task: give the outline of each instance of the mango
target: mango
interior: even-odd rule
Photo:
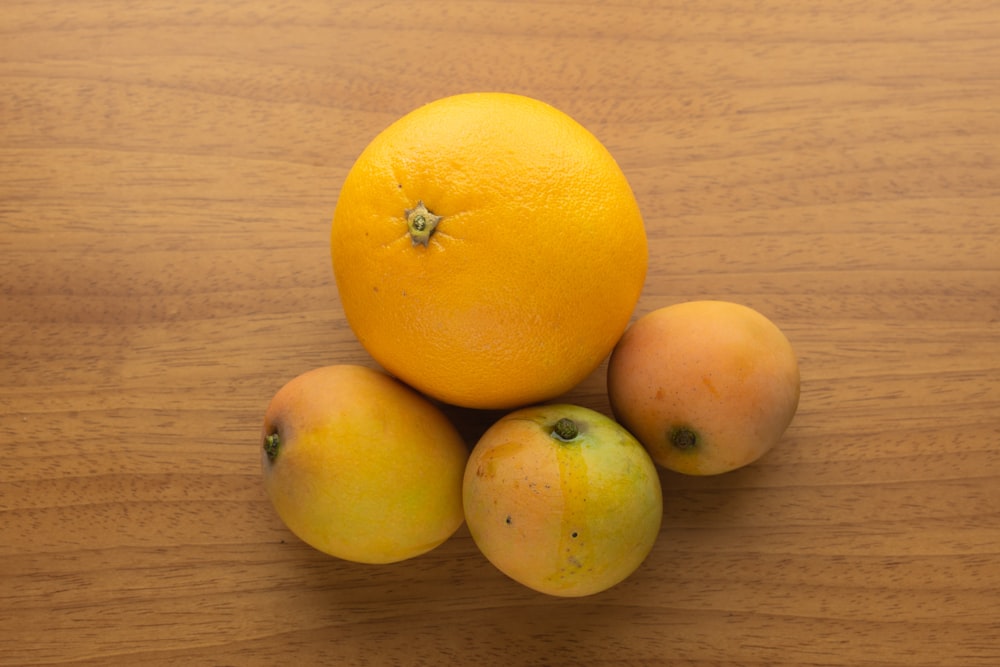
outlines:
[[[261,439],[261,456],[265,491],[282,521],[300,539],[320,551],[342,559],[364,563],[388,563],[408,559],[430,551],[448,539],[463,523],[462,482],[468,450],[461,436],[439,408],[413,390],[381,372],[362,366],[345,364],[317,368],[292,379],[275,394],[266,410]]]
[[[623,581],[638,569],[654,545],[660,528],[663,508],[660,483],[655,464],[637,440],[609,417],[581,406],[561,404],[522,408],[500,419],[483,434],[471,453],[464,475],[463,500],[467,526],[478,548],[493,565],[512,579],[536,591],[555,596],[576,597],[599,593]]]
[[[712,475],[728,472],[757,461],[779,441],[796,414],[800,393],[800,376],[796,354],[784,333],[771,320],[752,308],[732,302],[703,300],[680,303],[649,312],[629,327],[614,349],[608,363],[607,382],[609,399],[615,418],[639,439],[659,465],[677,472],[693,475]]]

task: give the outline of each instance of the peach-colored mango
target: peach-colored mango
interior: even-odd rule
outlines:
[[[800,387],[799,368],[794,350],[783,332],[765,316],[744,305],[722,301],[692,301],[661,308],[640,318],[623,335],[609,359],[607,379],[609,397],[614,416],[642,442],[657,463],[673,471],[695,475],[709,475],[727,472],[756,461],[777,443],[789,425],[798,407]]]
[[[476,445],[466,467],[463,492],[466,523],[477,546],[491,563],[512,579],[535,590],[555,596],[582,596],[601,592],[630,576],[648,555],[658,535],[662,516],[662,495],[656,466],[638,441],[611,419],[585,407],[568,405],[546,405],[521,409],[506,416],[489,428]]]
[[[367,563],[387,563],[411,558],[433,549],[453,534],[462,523],[462,478],[468,451],[458,431],[437,407],[410,388],[380,372],[365,367],[345,364],[318,368],[296,377],[278,391],[267,408],[263,428],[262,464],[265,489],[277,513],[291,531],[314,548],[342,559]]]

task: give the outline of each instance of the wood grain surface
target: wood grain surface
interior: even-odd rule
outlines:
[[[990,0],[818,0],[461,2],[6,0],[0,6],[0,452],[0,664],[187,665],[805,665],[1000,666],[1000,5]],[[392,566],[361,566],[326,557],[293,538],[271,509],[260,481],[259,432],[266,402],[286,380],[312,367],[337,362],[372,363],[346,326],[329,266],[328,227],[341,182],[363,146],[395,118],[436,97],[473,90],[504,90],[539,97],[576,117],[608,146],[634,186],[650,235],[650,272],[636,315],[689,298],[722,298],[754,306],[783,328],[799,353],[803,380],[800,410],[781,444],[755,466],[716,478],[689,478],[664,472],[665,520],[656,548],[633,578],[598,596],[566,601],[536,594],[506,579],[479,554],[465,527],[432,554]],[[607,412],[603,366],[564,399]],[[496,414],[449,409],[471,445]]]

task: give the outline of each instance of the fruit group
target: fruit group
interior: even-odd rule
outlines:
[[[649,553],[658,535],[662,516],[662,495],[657,471],[647,452],[627,431],[606,416],[583,407],[568,405],[547,405],[521,409],[502,418],[487,430],[474,448],[464,474],[463,499],[467,524],[473,539],[486,558],[509,577],[537,591],[558,596],[580,596],[598,593],[620,582],[636,570]]]
[[[643,286],[647,267],[647,244],[641,214],[627,180],[608,150],[588,131],[564,113],[539,101],[513,94],[477,93],[447,97],[414,110],[385,129],[364,150],[344,180],[331,225],[331,252],[335,279],[346,318],[360,342],[381,366],[425,394],[448,403],[471,408],[507,408],[548,400],[570,389],[599,366],[625,330]]]
[[[686,474],[703,475],[723,473],[751,463],[768,451],[782,437],[798,407],[800,381],[796,353],[782,331],[762,314],[744,305],[720,301],[692,301],[658,309],[640,318],[625,332],[609,359],[607,381],[609,397],[614,416],[642,442],[657,463],[669,469]]]
[[[461,487],[468,451],[456,429],[436,406],[387,375],[362,366],[336,365],[311,370],[291,380],[275,394],[265,413],[261,452],[265,489],[280,518],[297,537],[318,550],[343,559],[367,563],[387,563],[406,559],[431,550],[452,535],[462,523]]]

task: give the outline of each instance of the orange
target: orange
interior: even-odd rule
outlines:
[[[334,274],[345,315],[358,340],[384,369],[427,395],[447,403],[474,408],[506,408],[547,400],[571,389],[599,366],[626,328],[642,289],[647,267],[647,242],[639,207],[623,172],[601,142],[568,115],[542,102],[512,93],[471,93],[441,99],[412,111],[381,132],[363,151],[345,178],[332,220],[331,249]]]

